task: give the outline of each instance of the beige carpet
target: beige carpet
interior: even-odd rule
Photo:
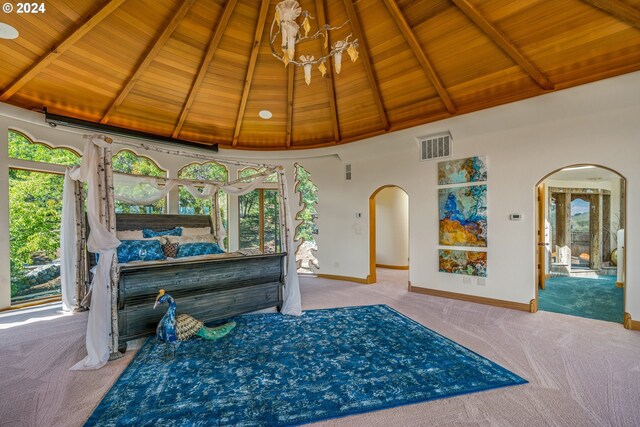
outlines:
[[[573,426],[640,426],[640,333],[625,330],[618,324],[543,312],[533,314],[416,294],[406,292],[407,273],[402,271],[378,270],[378,285],[365,285],[320,279],[302,279],[303,304],[305,309],[384,303],[529,380],[530,384],[494,390],[380,411],[313,424],[328,426],[436,426],[503,425],[526,426],[552,425]],[[67,369],[84,356],[84,333],[86,314],[59,316],[55,307],[8,314],[0,312],[0,426],[80,426],[133,357],[133,351],[99,371],[71,372]]]

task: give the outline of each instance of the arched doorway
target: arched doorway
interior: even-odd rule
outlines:
[[[624,246],[626,214],[626,179],[615,170],[596,164],[579,164],[567,166],[549,173],[537,183],[536,269],[535,300],[532,306],[532,311],[540,310],[626,324],[625,305],[625,255]]]
[[[370,271],[367,283],[377,283],[377,268],[383,268],[399,270],[409,270],[409,196],[401,187],[393,185],[385,185],[374,191],[369,199],[369,209],[370,227],[369,231],[370,241]]]

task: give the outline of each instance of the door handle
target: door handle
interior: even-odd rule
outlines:
[[[536,244],[539,246],[549,246],[549,243],[544,243],[540,242]]]

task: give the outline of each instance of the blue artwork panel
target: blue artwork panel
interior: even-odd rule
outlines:
[[[486,157],[481,157],[473,157],[462,159],[447,161],[438,163],[438,185],[442,185],[462,183],[479,182],[487,181],[487,174]]]
[[[487,185],[482,185],[439,189],[439,244],[449,246],[487,247]]]

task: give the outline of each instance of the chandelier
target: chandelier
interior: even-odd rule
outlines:
[[[302,41],[316,39],[324,37],[324,49],[328,48],[328,38],[329,32],[343,28],[350,20],[345,21],[342,25],[335,27],[326,24],[318,29],[315,33],[309,34],[311,27],[309,20],[314,19],[307,10],[302,10],[297,0],[283,0],[276,5],[275,16],[271,26],[269,41],[272,53],[276,58],[284,63],[285,67],[291,64],[303,67],[305,76],[305,82],[309,85],[311,81],[311,74],[312,66],[317,65],[323,78],[327,71],[327,63],[333,56],[334,69],[337,74],[341,72],[342,54],[346,51],[353,63],[358,59],[358,39],[352,39],[352,34],[332,44],[328,53],[317,58],[309,53],[302,55],[296,60],[295,55],[296,45]],[[281,45],[282,55],[273,46],[279,33],[281,36]],[[300,26],[296,21],[302,14],[303,21]],[[304,32],[303,36],[301,27]]]

